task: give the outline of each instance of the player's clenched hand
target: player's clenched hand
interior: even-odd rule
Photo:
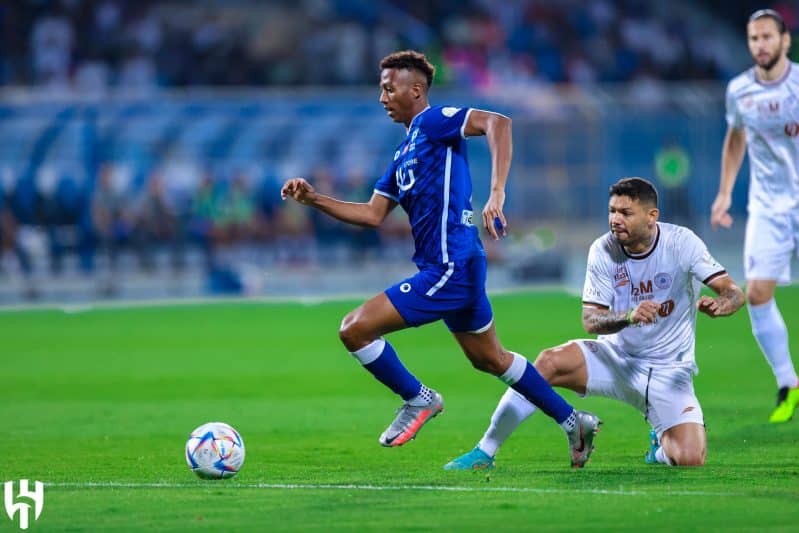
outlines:
[[[504,191],[492,191],[482,213],[483,224],[486,230],[493,239],[496,240],[507,235],[507,222],[503,210],[505,195]]]
[[[658,311],[660,307],[660,303],[649,300],[647,300],[640,303],[633,311],[630,316],[630,321],[633,323],[639,323],[650,324],[655,323],[658,315]]]
[[[714,201],[711,208],[711,225],[715,230],[719,225],[725,228],[730,228],[734,220],[728,212],[731,206],[731,198],[726,195],[719,194]]]
[[[721,310],[719,302],[715,299],[706,295],[702,295],[697,302],[697,310],[713,318],[721,316]]]
[[[311,204],[315,195],[315,190],[304,178],[294,178],[285,182],[285,183],[281,189],[281,198],[284,200],[290,197],[302,204]]]

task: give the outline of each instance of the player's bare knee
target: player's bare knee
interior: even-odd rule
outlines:
[[[679,447],[673,451],[670,457],[675,466],[681,466],[690,467],[703,466],[705,463],[705,454],[703,450],[692,448],[685,448]]]
[[[705,462],[705,458],[699,454],[693,453],[683,454],[679,460],[675,460],[675,465],[679,466],[690,467],[696,467],[703,466]]]
[[[768,302],[773,296],[771,291],[756,284],[750,284],[746,290],[746,296],[747,302],[751,305],[762,305]]]
[[[534,365],[536,369],[543,378],[549,381],[557,375],[558,371],[557,355],[555,353],[553,349],[548,349],[541,351],[535,361]]]
[[[368,341],[363,338],[362,331],[357,320],[351,312],[343,319],[339,329],[339,338],[346,348],[351,352],[357,351],[367,345]]]

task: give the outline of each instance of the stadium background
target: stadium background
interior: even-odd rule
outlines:
[[[404,131],[387,119],[377,101],[377,61],[392,50],[412,47],[426,52],[439,68],[430,101],[495,109],[514,118],[514,159],[508,186],[509,239],[487,245],[492,263],[489,287],[495,289],[542,283],[580,287],[587,244],[605,229],[606,187],[621,176],[637,175],[653,179],[662,193],[662,219],[692,226],[739,279],[748,172],[745,164],[734,192],[734,230],[712,233],[707,215],[718,184],[720,151],[725,128],[723,99],[726,80],[750,65],[744,34],[746,16],[761,3],[710,1],[575,0],[394,2],[357,0],[145,2],[26,0],[0,5],[2,35],[0,65],[0,253],[0,305],[24,302],[74,302],[110,298],[153,298],[209,295],[308,296],[341,292],[373,292],[413,270],[408,226],[399,210],[379,232],[353,229],[278,198],[279,185],[288,177],[304,175],[320,190],[351,200],[366,200]],[[484,139],[470,141],[476,207],[482,205],[488,189],[489,159]],[[775,5],[791,28],[799,27],[799,8],[788,1]]]
[[[375,442],[398,401],[354,362],[335,337],[342,316],[361,299],[413,270],[406,218],[398,212],[380,232],[356,231],[277,198],[281,181],[303,173],[321,190],[365,200],[404,132],[379,107],[376,63],[386,52],[408,47],[425,50],[439,67],[432,102],[484,106],[513,116],[515,149],[507,208],[512,234],[490,248],[489,288],[521,288],[491,298],[504,344],[533,358],[539,350],[582,335],[579,297],[560,289],[581,287],[587,245],[605,229],[607,186],[622,175],[644,175],[659,184],[664,218],[693,226],[739,280],[748,168],[743,169],[735,189],[733,231],[711,232],[707,216],[718,182],[725,81],[750,65],[743,32],[747,15],[762,4],[747,1],[517,0],[368,1],[364,0],[222,1],[16,0],[0,5],[0,419],[6,422],[7,445],[0,463],[0,481],[39,480],[46,484],[44,511],[31,531],[284,531],[507,530],[788,531],[797,522],[799,425],[766,423],[773,406],[774,379],[756,344],[746,311],[720,321],[699,317],[696,349],[701,373],[694,379],[708,426],[708,463],[701,469],[675,469],[643,464],[649,426],[635,409],[614,400],[564,395],[578,407],[599,413],[605,423],[589,468],[571,471],[561,430],[544,416],[533,417],[505,445],[492,474],[445,472],[440,466],[475,444],[505,386],[473,370],[441,323],[390,335],[405,364],[446,396],[446,411],[413,444],[384,449]],[[192,427],[220,419],[239,429],[248,447],[244,470],[221,484],[194,479],[183,458],[183,446]],[[484,139],[473,139],[470,148],[477,206],[485,200],[489,161]],[[799,313],[799,287],[779,288],[779,306],[790,327]],[[188,298],[211,295],[278,296],[282,299],[196,302]],[[797,3],[774,2],[793,29],[799,28]],[[0,509],[0,530],[15,530],[21,521]],[[357,297],[317,301],[320,295],[359,293]],[[136,306],[134,299],[184,298]],[[556,285],[555,290],[520,290],[530,285]]]

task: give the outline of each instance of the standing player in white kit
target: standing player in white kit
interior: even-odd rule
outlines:
[[[600,335],[597,339],[579,339],[542,351],[534,363],[539,372],[551,385],[568,388],[582,394],[618,399],[640,410],[652,425],[660,445],[651,451],[651,462],[685,466],[700,466],[705,462],[706,440],[703,413],[693,388],[693,376],[697,371],[694,355],[697,310],[711,317],[727,316],[738,310],[745,302],[742,291],[710,254],[702,240],[687,228],[657,221],[659,214],[657,192],[650,182],[639,178],[624,178],[610,188],[609,213],[610,231],[597,239],[590,248],[583,294],[583,326],[588,333]],[[536,406],[509,388],[495,410],[489,427],[476,448],[445,465],[446,470],[493,469],[496,451],[519,425],[536,411]],[[718,295],[714,298],[699,295],[700,282],[708,286]]]
[[[774,299],[776,284],[790,282],[790,265],[792,254],[799,250],[799,65],[786,58],[792,40],[781,16],[775,11],[766,9],[753,13],[747,25],[748,43],[755,65],[729,82],[726,98],[726,118],[728,127],[723,147],[720,188],[711,210],[711,225],[728,228],[733,224],[729,212],[734,184],[746,150],[751,167],[744,255],[747,301],[754,336],[773,370],[778,386],[777,405],[769,420],[773,423],[787,422],[791,419],[799,402],[799,382],[790,354],[787,328]]]

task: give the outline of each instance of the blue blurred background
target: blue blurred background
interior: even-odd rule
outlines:
[[[74,303],[107,298],[197,297],[205,295],[306,296],[379,290],[412,271],[409,229],[402,213],[395,213],[378,232],[349,227],[279,198],[280,183],[291,176],[305,176],[322,192],[353,201],[366,201],[405,131],[387,118],[377,101],[378,59],[393,51],[411,47],[425,52],[438,67],[430,101],[502,111],[514,119],[514,159],[508,186],[509,239],[487,246],[492,264],[489,286],[495,289],[542,283],[581,287],[586,248],[606,227],[607,187],[621,177],[636,175],[654,180],[662,194],[661,219],[691,226],[739,279],[749,169],[744,165],[735,190],[733,231],[711,232],[708,211],[718,186],[726,81],[751,65],[744,34],[747,15],[764,4],[746,1],[542,0],[372,1],[362,0],[224,1],[19,0],[0,4],[0,306],[29,301]],[[469,141],[477,207],[487,196],[490,162],[484,139]],[[776,3],[790,28],[799,28],[799,4]]]

